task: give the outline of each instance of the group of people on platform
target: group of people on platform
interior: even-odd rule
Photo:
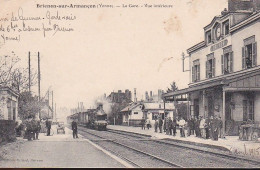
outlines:
[[[39,133],[41,132],[43,124],[42,120],[37,120],[35,117],[29,116],[27,119],[19,123],[21,124],[18,124],[17,122],[16,128],[16,132],[17,136],[20,136],[24,138],[24,139],[28,139],[29,141],[34,140],[39,140]],[[52,123],[52,122],[47,119],[45,122],[45,124],[47,131],[47,136],[50,136],[50,131]]]
[[[171,135],[176,136],[177,131],[177,127],[179,129],[180,133],[180,137],[186,137],[192,135],[196,135],[194,136],[202,138],[207,139],[218,140],[219,136],[221,139],[222,135],[222,131],[223,125],[221,118],[222,117],[215,116],[205,117],[201,116],[188,119],[185,120],[183,117],[178,118],[178,117],[172,119],[171,117],[167,117],[163,120],[161,116],[157,116],[159,117],[155,117],[155,121],[154,126],[155,132],[157,133],[159,128],[159,133],[164,133],[165,131],[166,135]],[[151,124],[149,119],[145,121],[144,117],[141,121],[142,129],[145,129],[145,126],[149,125],[151,128]]]

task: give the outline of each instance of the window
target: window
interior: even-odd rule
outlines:
[[[138,112],[134,112],[134,114],[138,114]]]
[[[192,74],[192,82],[196,82],[200,80],[200,65],[199,60],[195,60],[194,62],[193,60]]]
[[[206,40],[207,44],[208,44],[212,42],[211,30],[210,30],[206,32]]]
[[[221,34],[221,28],[220,24],[217,24],[214,29],[215,33],[214,32],[215,38],[216,41],[220,40]]]
[[[232,72],[233,72],[233,55],[232,46],[230,46],[223,49],[223,55],[221,57],[222,73],[223,74],[228,74]]]
[[[207,55],[206,68],[206,78],[211,78],[215,76],[215,62],[214,53]]]
[[[224,22],[223,25],[223,32],[225,36],[229,34],[229,20],[228,20]]]
[[[254,121],[254,100],[250,99],[251,100],[243,100],[243,121],[246,121],[250,119],[252,121]]]
[[[251,68],[257,66],[257,43],[255,41],[255,36],[251,36],[253,37],[250,37],[244,40],[244,47],[242,47],[242,68],[245,69]]]
[[[253,100],[249,100],[249,116],[248,114],[249,119],[254,121],[254,101]]]

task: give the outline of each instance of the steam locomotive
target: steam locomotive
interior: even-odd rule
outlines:
[[[79,112],[67,117],[67,122],[70,123],[74,120],[76,120],[77,121],[79,125],[84,126],[88,128],[99,130],[106,130],[107,128],[107,115],[104,111],[103,109],[103,105],[101,104],[100,103],[96,109],[87,109],[87,111],[81,112]]]

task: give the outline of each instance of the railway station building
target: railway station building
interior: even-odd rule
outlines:
[[[215,16],[209,24],[204,27],[204,41],[194,45],[187,50],[190,66],[190,82],[187,88],[164,94],[163,97],[165,101],[189,101],[189,108],[188,113],[190,117],[205,116],[203,117],[220,116],[223,122],[223,132],[227,135],[238,135],[238,128],[243,122],[250,121],[256,123],[260,123],[260,60],[259,56],[260,42],[260,20],[259,1],[248,1],[248,3],[254,2],[253,6],[248,5],[236,6],[237,1],[229,1],[229,10],[225,9],[219,16]]]
[[[120,113],[122,114],[123,120],[123,125],[134,126],[140,126],[140,125],[142,118],[151,120],[150,121],[152,126],[154,125],[156,116],[157,117],[160,116],[164,119],[165,115],[166,112],[167,114],[167,116],[173,118],[173,116],[175,112],[175,108],[173,103],[153,102],[136,102],[130,104],[123,109],[122,109]]]

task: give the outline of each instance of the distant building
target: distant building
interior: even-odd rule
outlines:
[[[145,93],[145,100],[143,101],[148,102],[163,102],[162,96],[163,92],[163,90],[159,89],[158,90],[158,94],[153,94],[152,90],[151,92],[150,90],[150,97],[147,90]]]
[[[120,113],[122,114],[123,119],[123,123],[124,125],[135,126],[139,126],[142,118],[147,119],[149,119],[152,125],[154,124],[155,120],[156,117],[161,116],[164,120],[164,116],[173,118],[174,112],[175,112],[175,108],[173,103],[165,103],[165,110],[164,107],[164,103],[162,102],[133,102],[135,103],[131,103],[123,109],[122,109]]]
[[[128,103],[132,101],[132,97],[131,90],[130,92],[127,88],[125,91],[125,92],[120,91],[122,90],[118,90],[118,92],[111,92],[111,94],[106,98],[112,103],[119,103],[126,102]]]

